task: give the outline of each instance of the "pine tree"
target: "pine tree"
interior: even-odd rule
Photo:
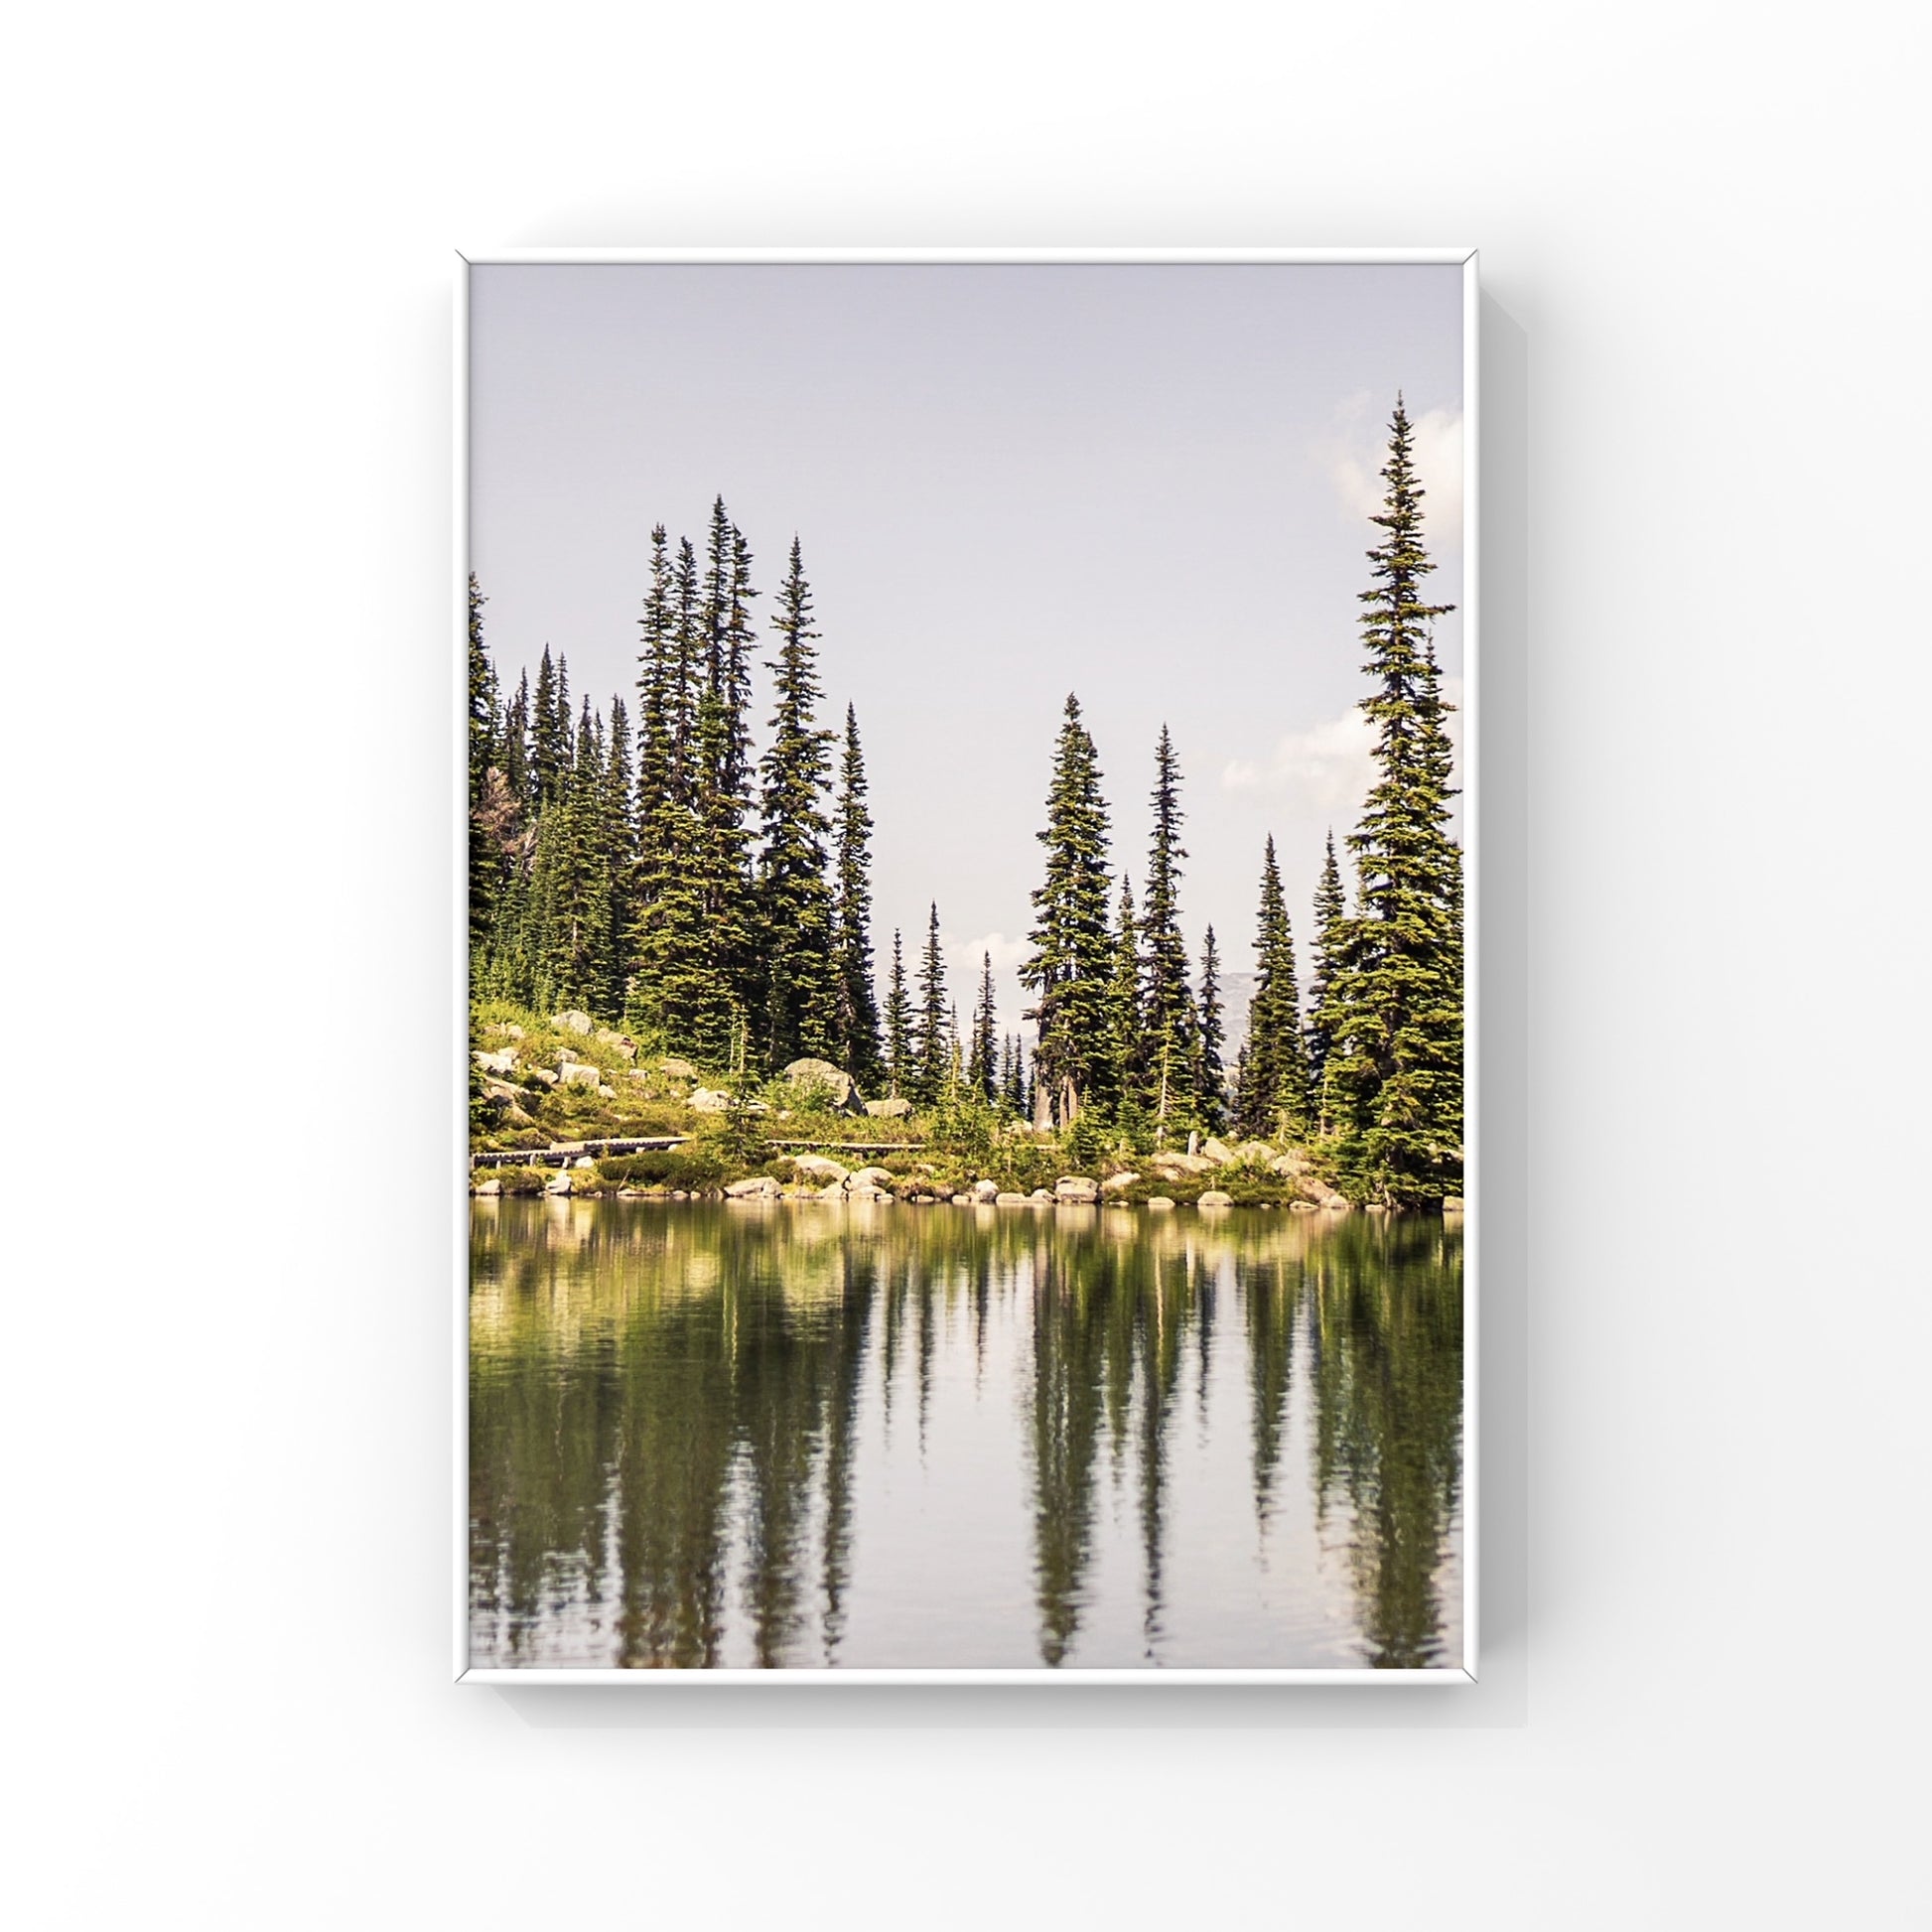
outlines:
[[[968,1081],[978,1095],[990,1103],[999,1098],[999,1078],[996,994],[989,950],[983,954],[983,966],[967,1066]]]
[[[1201,962],[1201,991],[1198,1004],[1198,1027],[1193,1084],[1197,1116],[1201,1127],[1210,1134],[1219,1134],[1227,1125],[1226,1076],[1223,1060],[1224,1030],[1219,982],[1220,965],[1214,930],[1211,924],[1205,930]]]
[[[670,783],[673,791],[695,810],[699,783],[697,767],[697,713],[706,670],[706,651],[699,619],[699,576],[695,550],[688,536],[680,539],[672,589],[674,613],[669,677],[673,723]]]
[[[573,743],[573,762],[559,775],[552,803],[538,818],[533,880],[538,913],[536,988],[542,1001],[605,1011],[610,923],[608,859],[603,834],[603,808],[607,778],[602,721],[591,713],[587,699]]]
[[[1293,937],[1273,836],[1266,843],[1256,934],[1257,983],[1250,1007],[1248,1034],[1242,1056],[1242,1075],[1236,1098],[1236,1126],[1245,1136],[1303,1138],[1307,1131],[1307,1070]]]
[[[1047,825],[1037,836],[1045,851],[1044,883],[1031,896],[1036,914],[1030,936],[1034,951],[1021,969],[1022,982],[1036,995],[1037,1036],[1034,1051],[1034,1117],[1038,1126],[1070,1127],[1089,1098],[1106,1089],[1109,1071],[1108,995],[1115,954],[1108,923],[1108,824],[1094,743],[1082,724],[1077,697],[1067,696],[1047,798]]]
[[[876,1091],[884,1072],[871,932],[870,843],[873,823],[867,803],[868,787],[854,707],[848,704],[836,814],[837,838],[835,860],[834,934],[837,998],[837,1063],[852,1075],[862,1091]]]
[[[697,645],[695,627],[696,564],[689,540],[682,540],[674,563],[662,523],[651,531],[650,587],[645,598],[638,665],[639,735],[636,807],[638,856],[628,948],[630,971],[624,1012],[627,1023],[687,1052],[701,1050],[699,1035],[714,1053],[731,1024],[730,1011],[719,1013],[710,981],[703,887],[697,867],[701,830],[694,777]]]
[[[638,655],[637,785],[636,814],[640,836],[647,837],[662,804],[674,794],[677,749],[690,695],[683,672],[675,574],[665,526],[659,522],[651,532],[650,586],[639,622],[642,633]],[[646,872],[654,871],[653,854],[645,853]]]
[[[600,838],[606,873],[606,931],[603,944],[604,968],[600,1013],[615,1018],[624,1011],[631,967],[630,944],[637,866],[635,823],[632,814],[633,771],[628,714],[621,697],[613,695],[603,791],[600,803]]]
[[[1152,796],[1154,822],[1146,902],[1142,925],[1145,978],[1144,1011],[1146,1090],[1158,1122],[1183,1127],[1194,1124],[1192,1077],[1196,1056],[1197,1018],[1188,981],[1185,942],[1180,928],[1178,895],[1181,862],[1187,855],[1180,843],[1179,771],[1168,729],[1164,723],[1157,748],[1157,780]]]
[[[900,930],[895,927],[885,1015],[885,1043],[888,1079],[892,1098],[910,1097],[914,1079],[912,1035],[912,1012],[903,963]]]
[[[567,662],[560,654],[554,661],[547,642],[541,657],[535,693],[531,768],[533,810],[543,810],[558,798],[570,772],[573,757],[572,729]]]
[[[469,578],[468,759],[468,922],[471,945],[474,949],[490,929],[502,872],[500,848],[490,834],[487,818],[491,772],[497,767],[497,678],[484,646],[482,611],[484,603],[475,572]]]
[[[1361,619],[1372,690],[1360,706],[1375,728],[1376,780],[1350,844],[1362,882],[1363,907],[1347,936],[1349,959],[1336,993],[1340,1018],[1325,1084],[1334,1097],[1343,1156],[1381,1195],[1398,1204],[1438,1199],[1459,1176],[1462,1130],[1462,978],[1460,854],[1449,834],[1452,761],[1432,632],[1433,621],[1452,608],[1424,603],[1421,582],[1435,567],[1422,543],[1422,490],[1414,470],[1411,427],[1400,396],[1392,419],[1383,513],[1373,519],[1385,536],[1369,553],[1373,580]]]
[[[774,1073],[796,1057],[829,1057],[839,1051],[839,960],[834,949],[834,897],[825,875],[830,821],[824,808],[833,734],[814,725],[820,691],[813,645],[810,591],[803,573],[800,544],[794,539],[773,624],[782,642],[767,667],[774,674],[776,699],[769,749],[760,762],[762,834],[758,897],[765,1065]]]
[[[947,1085],[951,1058],[944,963],[940,940],[940,926],[935,901],[930,908],[927,938],[917,975],[919,1003],[913,1046],[911,1097],[924,1106],[941,1100]]]
[[[677,624],[669,669],[671,758],[663,824],[650,833],[652,887],[637,922],[636,969],[631,1004],[637,1024],[655,1029],[682,1050],[713,1066],[736,1068],[742,1058],[757,973],[749,829],[748,621],[750,553],[718,504],[714,508],[707,571],[701,588],[692,545],[682,539],[672,589]]]
[[[1003,1037],[1001,1064],[999,1079],[999,1098],[1008,1110],[1016,1114],[1021,1111],[1024,1095],[1017,1035],[1008,1034]]]
[[[1146,1037],[1139,928],[1130,877],[1122,873],[1114,938],[1114,968],[1109,987],[1108,1010],[1110,1060],[1108,1091],[1116,1109],[1116,1120],[1131,1137],[1139,1132],[1144,1119],[1143,1088],[1146,1070]]]
[[[530,785],[528,744],[530,717],[530,690],[527,670],[520,673],[516,692],[505,706],[499,743],[501,766],[509,796],[516,806],[520,824]]]
[[[1341,1022],[1339,996],[1347,950],[1347,907],[1331,830],[1326,837],[1324,860],[1314,899],[1313,972],[1309,995],[1309,1017],[1305,1032],[1309,1068],[1311,1120],[1316,1131],[1325,1136],[1332,1131],[1332,1111],[1328,1094],[1328,1063]]]

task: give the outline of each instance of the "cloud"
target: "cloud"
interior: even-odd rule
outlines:
[[[1230,760],[1221,774],[1224,791],[1276,794],[1336,822],[1351,821],[1374,779],[1374,728],[1358,707],[1351,707],[1340,716],[1283,736],[1265,759]],[[1462,680],[1458,677],[1444,677],[1443,696],[1454,708],[1447,727],[1460,767]]]
[[[985,957],[990,956],[994,974],[1000,1032],[1018,1031],[1031,1035],[1034,1028],[1019,1017],[1029,1002],[1018,981],[1018,969],[1032,948],[1023,936],[1010,937],[997,931],[964,940],[942,932],[941,942],[946,961],[950,996],[958,1003],[962,1033],[966,1031],[977,1000]]]
[[[1361,391],[1337,404],[1328,430],[1311,440],[1310,459],[1327,473],[1341,510],[1351,518],[1364,520],[1381,511],[1385,485],[1379,474],[1387,456],[1387,412]],[[1411,417],[1415,466],[1424,491],[1425,534],[1437,546],[1460,541],[1462,529],[1463,417],[1460,409],[1436,408]]]

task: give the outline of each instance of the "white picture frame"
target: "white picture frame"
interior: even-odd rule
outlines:
[[[452,998],[449,1018],[452,1352],[453,1677],[462,1684],[530,1687],[549,1685],[602,1686],[696,1694],[705,1686],[1029,1686],[1065,1692],[1092,1686],[1458,1685],[1476,1682],[1480,1591],[1478,1393],[1482,1202],[1479,1069],[1480,998],[1480,544],[1477,250],[1468,247],[1344,249],[882,248],[768,249],[465,249],[457,253],[453,292],[453,438],[450,679]],[[469,1129],[464,1076],[469,1060],[467,895],[467,590],[470,572],[470,275],[478,267],[516,265],[987,264],[1153,265],[1454,265],[1462,270],[1462,621],[1464,699],[1462,766],[1465,885],[1465,1173],[1462,1391],[1462,1648],[1459,1662],[1415,1669],[1050,1669],[720,1668],[673,1670],[488,1668],[470,1663]]]

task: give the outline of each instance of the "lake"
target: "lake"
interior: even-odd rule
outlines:
[[[1461,1661],[1462,1233],[1456,1220],[1266,1211],[512,1199],[472,1203],[470,1662],[493,1668],[1342,1668],[1452,1665]]]

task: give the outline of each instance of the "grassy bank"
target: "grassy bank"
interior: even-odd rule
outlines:
[[[994,1191],[1031,1197],[1072,1175],[1092,1179],[1108,1203],[1139,1206],[1157,1198],[1187,1206],[1212,1193],[1234,1206],[1339,1208],[1348,1189],[1315,1150],[1254,1140],[1232,1147],[1207,1139],[1198,1150],[1137,1146],[1087,1122],[1065,1136],[1040,1132],[971,1097],[897,1117],[871,1116],[811,1080],[748,1080],[696,1065],[579,1015],[542,1016],[497,1001],[480,1004],[473,1021],[472,1146],[475,1152],[534,1154],[570,1143],[677,1136],[680,1146],[557,1164],[534,1161],[475,1170],[475,1190],[512,1196],[567,1191],[578,1196],[722,1197],[735,1183],[765,1178],[783,1195],[816,1195],[862,1172],[868,1196],[912,1202]]]

